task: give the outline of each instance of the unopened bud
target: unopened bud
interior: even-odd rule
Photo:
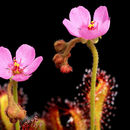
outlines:
[[[66,65],[62,65],[60,69],[61,72],[64,73],[68,73],[72,72],[72,67],[68,64],[64,64]]]
[[[6,113],[11,123],[16,123],[18,119],[19,120],[23,120],[24,119],[26,115],[26,111],[18,104],[14,101],[14,98],[12,94],[12,89],[13,81],[10,81],[10,84],[9,82],[7,91],[8,97],[8,106],[6,110]]]
[[[16,104],[16,103],[12,103],[15,104],[7,107],[6,113],[10,120],[10,122],[15,123],[18,121],[16,120],[23,120],[24,119],[26,115],[26,111],[19,105]]]
[[[66,45],[66,42],[63,40],[59,40],[54,43],[54,47],[57,53],[58,52],[59,52],[65,49]]]
[[[59,68],[64,61],[64,59],[60,54],[56,54],[53,58],[53,60],[57,68]]]

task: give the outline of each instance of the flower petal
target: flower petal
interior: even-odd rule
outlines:
[[[17,62],[21,64],[22,66],[23,64],[23,68],[24,67],[32,63],[35,57],[35,49],[32,47],[26,44],[21,45],[17,50],[16,53],[16,58]]]
[[[12,57],[10,52],[7,48],[1,47],[0,48],[0,67],[7,68],[9,67],[7,66],[13,62],[12,60]]]
[[[75,26],[79,28],[83,25],[86,24],[84,25],[88,25],[90,23],[90,19],[91,19],[89,11],[82,6],[77,6],[79,7],[76,7],[72,9],[71,10],[69,16],[70,20],[74,25]]]
[[[82,6],[80,6],[78,7],[80,14],[80,16],[82,20],[82,24],[88,26],[90,24],[91,20],[91,16],[88,10]]]
[[[2,67],[0,67],[0,77],[5,79],[9,79],[12,75],[12,74],[9,69],[6,69]]]
[[[43,59],[43,57],[41,56],[37,57],[32,63],[33,64],[31,64],[24,69],[24,73],[28,75],[32,74],[39,66],[41,63]]]
[[[74,26],[72,22],[67,19],[64,19],[63,22],[64,25],[67,29],[71,35],[78,37],[80,37],[78,28],[75,26]]]
[[[105,32],[106,34],[109,29],[110,25],[110,20],[106,20],[103,24],[99,26],[99,32],[101,36],[105,34]]]
[[[18,74],[17,74],[15,75],[14,75],[12,79],[19,82],[22,81],[28,80],[31,76],[31,75]]]
[[[82,27],[80,31],[79,32],[82,38],[89,40],[95,39],[96,38],[100,36],[99,31],[98,33],[98,28],[97,28],[93,30],[88,30],[87,27]]]
[[[93,17],[94,21],[95,21],[99,23],[101,22],[102,23],[106,21],[106,20],[110,20],[109,19],[108,11],[106,6],[101,6],[97,8],[94,13],[94,19]]]
[[[82,19],[80,17],[79,10],[76,6],[75,8],[71,9],[69,16],[70,20],[74,26],[79,27],[82,25]]]

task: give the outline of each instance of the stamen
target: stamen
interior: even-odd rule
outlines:
[[[96,22],[92,21],[91,22],[88,26],[89,31],[90,30],[94,29],[94,23]]]
[[[17,62],[16,58],[14,56],[13,61],[14,62],[13,65],[12,71],[14,75],[16,74],[20,74],[22,71],[21,67],[20,69],[20,64],[18,63]]]

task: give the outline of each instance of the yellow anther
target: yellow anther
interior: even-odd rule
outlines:
[[[91,24],[94,24],[94,21],[91,21]]]
[[[94,27],[94,21],[91,21],[91,22],[88,26],[89,29],[93,29]]]
[[[14,62],[14,66],[20,67],[18,66],[20,65],[16,62]]]
[[[91,28],[92,26],[92,24],[89,24],[88,27]]]

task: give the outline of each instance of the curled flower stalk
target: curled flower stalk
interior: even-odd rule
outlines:
[[[68,69],[71,68],[71,67],[68,63],[68,59],[70,54],[71,56],[70,52],[71,50],[76,44],[77,43],[82,42],[80,43],[86,44],[89,49],[90,49],[93,56],[93,60],[92,75],[91,80],[90,101],[90,107],[91,105],[90,109],[91,113],[90,111],[91,121],[91,130],[94,130],[95,126],[95,90],[96,80],[96,76],[98,64],[98,53],[96,48],[94,44],[97,43],[97,39],[95,40],[86,40],[82,38],[75,38],[66,43],[66,47],[62,50],[58,51],[58,53],[54,56],[53,60],[58,68],[60,68],[61,72],[66,73],[72,72],[71,71],[72,69],[68,71]],[[58,41],[54,44],[56,50],[58,50],[59,46],[56,44]],[[67,65],[69,68],[66,68],[63,72],[62,67],[66,65]],[[63,60],[59,60],[59,57],[62,59]],[[59,55],[59,56],[58,58],[57,55]]]

